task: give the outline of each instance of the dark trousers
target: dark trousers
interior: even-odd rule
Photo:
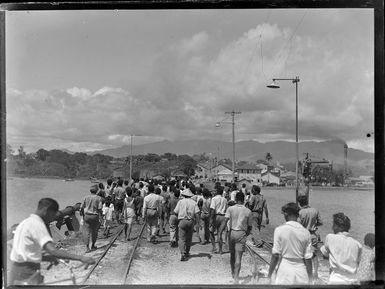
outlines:
[[[209,229],[210,221],[210,215],[208,214],[202,213],[201,215],[201,219],[203,223],[204,235],[204,241],[206,242],[210,242],[210,233]]]
[[[172,214],[169,219],[170,237],[170,242],[177,242],[178,240],[178,219],[176,215]]]
[[[20,263],[12,262],[10,272],[8,276],[8,285],[38,285],[43,283],[44,278],[40,273],[40,264],[36,263],[28,262]]]
[[[252,216],[251,220],[252,224],[252,235],[255,241],[256,240],[257,240],[261,226],[262,220],[262,213],[256,212],[252,212]]]
[[[189,254],[192,242],[192,239],[194,227],[194,222],[193,220],[181,219],[183,220],[179,220],[178,231],[179,239],[179,243],[178,243],[181,254],[182,255],[184,255]]]
[[[85,244],[86,242],[87,249],[89,246],[89,242],[91,237],[92,246],[94,246],[96,242],[98,233],[98,230],[100,225],[99,220],[99,216],[97,215],[85,214],[84,217],[84,224],[86,231],[86,239],[87,237]]]

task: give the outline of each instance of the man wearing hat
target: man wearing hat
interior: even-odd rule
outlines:
[[[180,200],[175,207],[174,212],[178,217],[179,224],[178,227],[179,243],[179,247],[181,254],[181,261],[187,261],[187,259],[190,255],[189,253],[191,248],[195,219],[199,224],[199,215],[200,211],[197,203],[190,198],[194,195],[188,187],[180,193],[186,198]]]
[[[85,197],[81,207],[81,214],[83,215],[84,225],[86,232],[86,253],[98,249],[95,245],[97,239],[97,235],[100,224],[99,219],[102,213],[102,198],[96,194],[98,190],[98,186],[95,184],[91,186],[90,191],[91,194]],[[89,247],[90,237],[92,242],[90,249]]]

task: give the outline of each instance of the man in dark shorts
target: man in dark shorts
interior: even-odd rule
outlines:
[[[241,267],[241,262],[243,253],[245,250],[246,237],[250,234],[252,228],[251,217],[251,211],[244,206],[244,200],[245,196],[243,192],[237,192],[235,198],[236,204],[228,208],[225,215],[226,222],[229,221],[229,227],[230,235],[229,240],[230,262],[232,275],[234,279],[234,284],[239,284],[239,274]]]
[[[227,208],[227,200],[223,196],[223,186],[217,186],[216,191],[216,195],[212,198],[210,206],[210,217],[211,221],[210,228],[210,235],[212,246],[212,252],[221,254],[223,253],[222,249],[223,245],[223,233],[226,227],[225,213]],[[215,232],[217,231],[219,251],[216,250],[215,241]]]
[[[313,274],[314,279],[317,280],[318,278],[318,259],[317,254],[319,250],[318,245],[320,242],[320,236],[318,232],[318,227],[323,224],[318,210],[309,206],[308,203],[308,199],[307,195],[300,195],[297,199],[300,207],[299,216],[299,221],[305,228],[309,230],[311,237],[312,246],[313,250],[313,254],[312,263],[314,271]]]
[[[13,243],[10,255],[11,265],[9,276],[7,281],[8,285],[38,285],[43,283],[44,278],[40,273],[40,265],[42,261],[46,261],[57,262],[56,258],[74,260],[78,260],[89,265],[96,262],[93,258],[71,254],[63,250],[60,250],[55,247],[52,237],[48,229],[51,222],[57,219],[59,215],[59,207],[58,202],[50,198],[44,198],[39,201],[37,210],[26,219],[21,222],[16,228],[13,240]],[[43,255],[43,251],[49,254],[50,255]]]

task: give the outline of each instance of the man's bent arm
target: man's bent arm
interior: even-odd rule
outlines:
[[[52,255],[57,258],[61,259],[76,260],[80,261],[84,263],[90,264],[94,264],[95,262],[95,260],[93,258],[89,257],[72,254],[67,252],[63,250],[58,250],[54,245],[52,242],[49,242],[44,245],[44,249],[51,255]]]

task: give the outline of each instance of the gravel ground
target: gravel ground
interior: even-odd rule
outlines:
[[[185,285],[228,285],[233,283],[230,267],[230,255],[226,244],[222,255],[211,253],[211,244],[200,245],[197,236],[194,232],[193,243],[190,253],[190,258],[185,262],[181,262],[179,249],[169,247],[169,234],[160,235],[158,245],[147,242],[146,237],[147,233],[145,229],[139,242],[127,279],[123,280],[131,253],[137,240],[125,241],[123,233],[119,236],[106,255],[99,264],[85,284],[90,285],[119,285],[123,284],[144,285],[178,284]],[[57,285],[72,285],[70,270],[65,265],[60,264],[47,271],[43,269],[42,272],[45,277],[45,282]],[[240,284],[250,285],[255,283],[252,278],[253,259],[247,251],[243,255],[240,277]],[[64,249],[77,254],[84,254],[85,247],[81,240],[81,233],[71,238],[61,242]],[[112,229],[112,236],[106,238],[101,235],[96,244],[99,249],[87,254],[97,259],[101,256],[116,232],[122,227],[115,225]],[[82,284],[88,272],[82,267],[73,270],[76,278],[76,284]],[[273,227],[268,226],[261,231],[261,239],[272,240]],[[327,263],[320,259],[321,264],[319,276],[326,280],[328,272]],[[258,249],[262,256],[269,262],[271,257],[269,252],[262,249]],[[131,237],[137,236],[142,226],[134,224]],[[258,269],[267,270],[267,265],[258,259]],[[257,284],[266,284],[266,278],[260,278]],[[81,264],[76,261],[69,261],[71,265],[77,266]]]

